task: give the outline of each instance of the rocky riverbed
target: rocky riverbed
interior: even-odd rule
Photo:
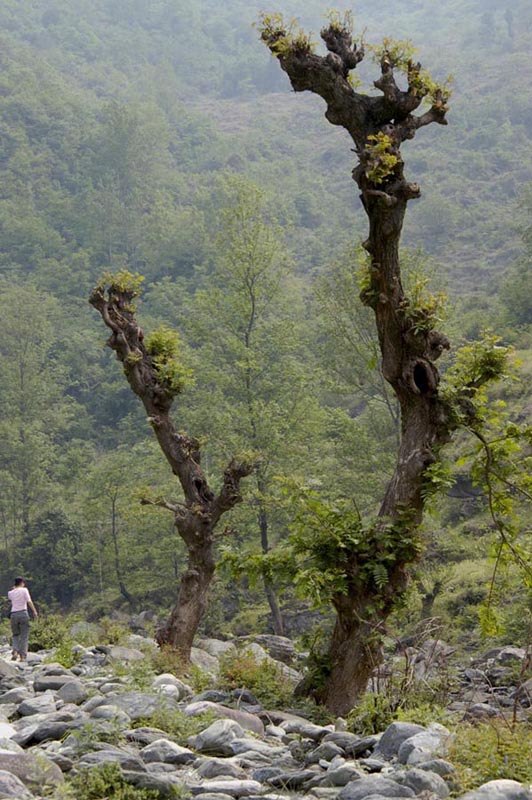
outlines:
[[[266,710],[245,687],[231,692],[210,689],[196,695],[191,687],[170,673],[156,675],[142,691],[132,686],[126,666],[142,661],[151,642],[132,636],[131,646],[79,647],[79,663],[70,669],[50,660],[50,653],[31,653],[26,664],[11,663],[7,646],[0,647],[0,798],[28,799],[46,797],[70,774],[110,763],[118,764],[126,780],[135,786],[157,791],[161,798],[190,795],[201,800],[284,800],[308,797],[312,800],[397,800],[404,797],[431,800],[448,797],[453,787],[454,766],[446,759],[451,733],[440,724],[421,725],[396,721],[376,736],[361,736],[345,731],[341,720],[334,725],[317,725],[295,713]],[[521,714],[528,714],[532,701],[532,685],[513,686],[509,681],[516,673],[515,665],[525,654],[517,648],[502,648],[461,671],[462,695],[453,701],[456,709],[477,717],[496,715],[501,706],[515,706]],[[462,796],[462,800],[532,800],[531,788],[510,780],[496,780]],[[257,660],[273,659],[289,678],[297,681],[289,641],[267,636],[268,641],[250,643]],[[179,744],[169,732],[148,722],[155,716],[198,718],[197,731]],[[215,675],[219,656],[235,646],[230,643],[206,640],[193,652],[198,667]]]

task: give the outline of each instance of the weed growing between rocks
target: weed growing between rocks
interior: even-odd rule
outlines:
[[[83,770],[54,791],[53,795],[49,796],[49,800],[160,800],[160,793],[156,791],[137,788],[126,781],[118,764],[108,763],[88,770]],[[187,800],[189,793],[177,787],[174,794],[175,800]]]
[[[454,797],[490,781],[500,779],[508,779],[528,784],[532,784],[532,728],[529,724],[521,723],[513,726],[501,719],[475,725],[462,724],[456,728],[455,737],[449,748],[448,758],[456,766],[456,773],[452,776],[455,786]]]
[[[189,684],[195,692],[199,693],[210,687],[213,679],[194,664],[184,662],[181,653],[177,650],[170,647],[164,647],[159,649],[151,654],[151,666],[156,674],[166,673],[170,673]]]
[[[292,702],[294,689],[293,684],[283,671],[281,667],[276,664],[266,660],[259,663],[252,652],[244,651],[233,654],[228,654],[220,659],[220,675],[218,683],[220,688],[230,690],[245,688],[252,692],[260,703],[267,708],[280,708],[288,706]]]
[[[148,717],[139,720],[134,723],[134,728],[147,727],[152,727],[157,728],[163,731],[178,744],[182,746],[187,746],[189,737],[195,736],[210,725],[217,719],[217,715],[210,712],[203,713],[196,716],[188,716],[180,710],[171,710],[161,705],[153,714]]]

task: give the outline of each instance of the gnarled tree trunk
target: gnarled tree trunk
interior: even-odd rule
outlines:
[[[335,19],[320,33],[329,53],[325,56],[317,55],[309,38],[286,27],[278,15],[263,16],[261,36],[287,74],[295,92],[312,91],[325,99],[327,121],[345,128],[354,140],[358,163],[353,172],[369,222],[369,236],[364,246],[369,255],[368,277],[360,299],[374,310],[382,361],[382,372],[398,399],[401,412],[401,435],[396,468],[385,493],[378,516],[368,531],[376,555],[383,546],[378,532],[394,531],[395,549],[387,569],[385,586],[361,574],[360,554],[353,548],[348,557],[347,589],[331,598],[337,617],[329,651],[329,676],[321,698],[334,713],[346,714],[365,690],[370,675],[381,661],[380,638],[385,621],[406,589],[409,565],[418,555],[415,533],[422,519],[427,468],[437,460],[440,447],[448,441],[457,424],[451,408],[438,394],[439,376],[435,361],[450,342],[434,329],[434,316],[429,307],[414,308],[402,289],[400,265],[399,243],[408,200],[419,197],[419,187],[405,180],[400,148],[403,141],[413,138],[419,128],[432,123],[446,124],[448,91],[429,82],[420,66],[398,55],[398,49],[382,47],[379,78],[373,83],[382,95],[372,96],[355,91],[349,79],[350,73],[364,57],[364,49],[354,43],[348,17],[343,22]],[[397,66],[405,72],[408,86],[404,91],[398,87],[393,72]],[[430,108],[417,116],[413,113],[429,95]]]
[[[91,294],[90,301],[112,333],[107,343],[123,366],[125,375],[134,393],[141,399],[160,447],[180,485],[184,496],[184,501],[170,502],[164,499],[146,499],[141,502],[166,508],[173,513],[176,528],[188,550],[188,566],[182,576],[175,605],[167,622],[156,634],[159,645],[167,645],[179,651],[184,660],[188,660],[194,637],[206,607],[209,588],[215,571],[215,529],[222,515],[241,501],[240,481],[252,472],[254,465],[231,461],[224,473],[222,487],[217,495],[210,487],[202,469],[199,441],[177,430],[170,415],[174,399],[182,390],[180,383],[170,378],[168,368],[172,366],[169,346],[166,364],[161,362],[161,351],[150,350],[145,344],[144,333],[136,319],[133,301],[137,294],[135,278],[123,273],[105,279]]]

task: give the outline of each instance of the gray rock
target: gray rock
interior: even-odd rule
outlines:
[[[146,746],[154,742],[167,736],[166,732],[158,728],[144,727],[138,727],[140,728],[124,730],[123,734],[127,741],[136,743],[142,746]]]
[[[196,796],[201,800],[233,800],[232,796],[227,794],[217,792],[217,793],[206,791],[199,794]]]
[[[0,680],[3,680],[5,678],[17,678],[19,677],[17,668],[16,667],[0,658]]]
[[[126,692],[112,697],[112,704],[116,706],[122,710],[134,721],[141,719],[147,719],[158,709],[162,708],[173,711],[178,709],[177,702],[172,698],[163,695],[138,692]]]
[[[504,665],[509,665],[521,662],[526,658],[526,650],[523,648],[508,646],[500,651],[496,657],[497,662]]]
[[[532,792],[524,785],[512,780],[501,780],[492,781],[485,784],[476,789],[461,796],[458,800],[532,800]]]
[[[486,703],[475,703],[468,708],[466,713],[466,717],[474,719],[484,719],[497,716],[498,714],[498,710],[492,706]]]
[[[267,766],[256,769],[252,774],[252,778],[261,783],[266,783],[269,779],[282,774],[283,773],[283,769],[279,767],[271,766]]]
[[[58,691],[58,696],[66,703],[72,703],[76,705],[79,705],[84,702],[88,697],[88,692],[84,684],[78,680],[71,680],[64,684]]]
[[[410,787],[400,785],[396,782],[378,775],[370,775],[369,777],[353,781],[342,789],[337,797],[341,800],[366,800],[372,795],[380,795],[386,798],[394,798],[414,797],[415,793]]]
[[[247,712],[229,708],[205,700],[188,704],[185,709],[186,716],[195,716],[209,712],[220,718],[224,718],[231,719],[237,722],[244,730],[248,730],[259,735],[264,735],[264,726],[261,720],[257,717]]]
[[[160,690],[164,691],[166,687],[171,686],[177,690],[177,700],[181,700],[192,697],[193,693],[191,688],[173,675],[169,673],[164,673],[155,677],[152,683],[152,687],[155,691]]]
[[[15,742],[11,739],[4,738],[0,738],[0,752],[3,751],[19,753],[24,752],[22,747]]]
[[[286,748],[282,747],[272,747],[266,743],[256,739],[250,738],[236,738],[227,743],[227,748],[230,754],[235,755],[248,755],[252,753],[264,756],[269,760],[275,759],[286,752]]]
[[[322,739],[322,743],[332,742],[342,749],[347,755],[354,756],[358,756],[373,749],[380,739],[376,736],[369,736],[363,737],[347,732],[335,731],[329,733]]]
[[[407,739],[400,745],[397,755],[399,763],[415,766],[431,759],[435,756],[445,754],[447,743],[450,737],[450,733],[448,729],[443,726],[436,724],[431,724],[428,729],[414,735]]]
[[[97,707],[90,713],[91,719],[106,720],[113,721],[115,724],[129,727],[131,720],[128,714],[116,705],[110,704],[105,704]]]
[[[433,759],[419,765],[419,769],[424,770],[431,771],[443,777],[451,774],[455,772],[455,768],[453,764],[442,759]]]
[[[192,647],[190,662],[196,666],[204,672],[213,676],[217,676],[219,674],[220,666],[218,658],[209,654],[207,651],[196,647]]]
[[[374,754],[389,759],[397,755],[402,743],[416,734],[427,730],[422,726],[406,722],[394,722],[388,726],[379,741],[375,749]]]
[[[312,770],[299,770],[301,771],[288,772],[284,772],[279,775],[274,776],[268,779],[267,783],[276,788],[284,790],[295,790],[305,785],[310,780],[316,776],[316,772]]]
[[[198,785],[188,785],[187,788],[189,788],[193,795],[198,795],[208,793],[220,794],[219,793],[228,795],[233,798],[238,798],[261,794],[263,788],[261,784],[256,781],[250,780],[210,780]]]
[[[167,739],[161,738],[144,747],[139,754],[140,758],[146,763],[159,762],[168,764],[181,765],[187,764],[196,760],[197,756],[191,751],[186,748],[182,747]]]
[[[25,786],[23,782],[20,779],[10,772],[4,771],[0,771],[0,798],[13,798],[16,800],[31,800],[34,796]]]
[[[245,732],[238,723],[230,719],[220,719],[213,723],[197,735],[189,740],[193,747],[200,752],[215,755],[234,755],[229,743],[234,740],[243,736]]]
[[[227,776],[235,778],[246,778],[246,773],[242,768],[228,759],[204,758],[196,770],[198,775],[205,779],[210,779],[222,776]],[[256,776],[254,772],[252,778],[260,782],[261,778]]]
[[[26,699],[32,696],[26,687],[16,687],[5,692],[0,695],[0,704],[19,704]]]
[[[71,681],[76,678],[70,673],[66,673],[62,674],[37,674],[34,679],[34,688],[35,692],[44,692],[48,690],[57,691],[66,683]]]
[[[254,640],[267,651],[268,654],[274,659],[289,665],[295,661],[296,655],[296,651],[293,643],[288,637],[266,634],[262,635],[254,636]]]
[[[424,791],[432,793],[443,799],[447,798],[450,794],[450,790],[447,784],[441,776],[435,773],[413,768],[407,772],[402,785],[407,786],[414,790],[415,794],[419,794]]]
[[[345,786],[352,781],[363,777],[364,773],[360,770],[352,763],[346,763],[342,765],[328,770],[325,776],[322,785],[336,786],[341,787]]]
[[[318,764],[321,760],[330,761],[337,756],[343,756],[344,750],[338,747],[334,742],[330,741],[328,742],[323,742],[314,750],[309,753],[305,756],[305,762],[308,764]]]
[[[183,784],[171,775],[167,777],[147,772],[128,771],[124,769],[122,774],[127,782],[141,789],[157,792],[160,798],[174,799],[176,795],[176,787],[182,787]]]
[[[0,738],[10,739],[15,736],[17,732],[14,726],[6,722],[0,722]]]
[[[54,695],[48,691],[36,696],[30,697],[22,701],[18,707],[17,711],[22,716],[31,716],[37,714],[49,714],[54,713],[57,709]]]
[[[14,753],[0,752],[0,771],[11,773],[21,780],[28,789],[37,791],[46,786],[58,785],[64,781],[63,775],[60,769],[57,765],[50,761],[41,753],[37,755],[30,753]]]
[[[76,767],[82,768],[86,767],[99,766],[106,763],[118,763],[123,770],[131,770],[141,772],[145,772],[146,768],[143,762],[138,758],[131,754],[121,750],[107,746],[109,748],[82,754],[76,762]]]
[[[145,659],[145,654],[139,650],[131,648],[115,645],[111,645],[106,648],[105,652],[107,661],[117,661],[126,663],[130,663],[143,660]]]
[[[280,727],[284,728],[287,733],[295,733],[304,738],[308,738],[314,741],[319,741],[326,735],[331,733],[330,728],[316,725],[302,718],[295,717],[282,722]]]
[[[217,659],[221,657],[234,654],[237,652],[234,643],[210,638],[202,638],[197,644],[198,649],[206,652],[210,655]]]

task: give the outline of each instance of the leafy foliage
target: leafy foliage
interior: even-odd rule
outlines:
[[[185,368],[182,362],[180,337],[177,332],[163,325],[149,333],[145,339],[146,350],[151,355],[159,380],[174,395],[181,394],[185,387],[190,384],[192,376],[192,370]]]

